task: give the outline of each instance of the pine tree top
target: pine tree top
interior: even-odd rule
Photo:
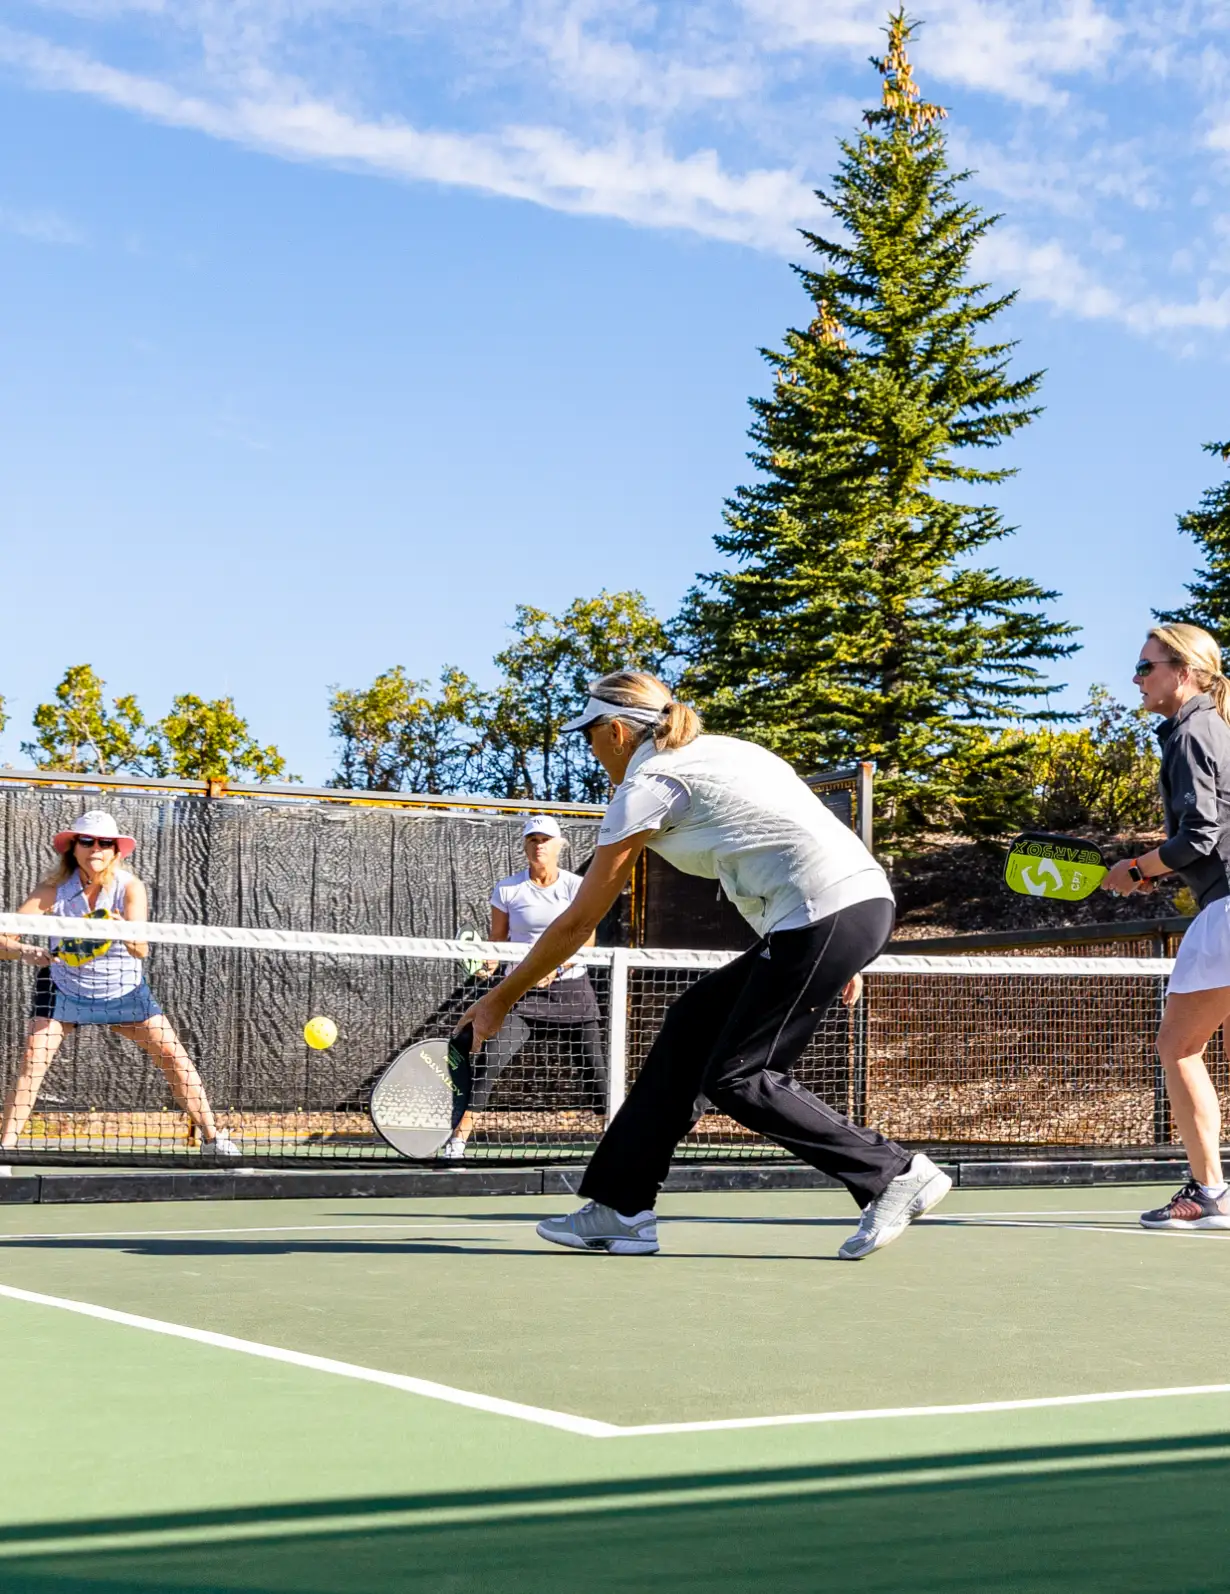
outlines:
[[[945,108],[922,101],[920,90],[913,77],[913,69],[905,48],[919,25],[908,18],[903,8],[891,14],[886,32],[890,44],[886,57],[871,57],[871,63],[883,79],[881,108],[864,111],[864,119],[869,127],[884,125],[903,129],[912,135],[924,131],[949,114]]]

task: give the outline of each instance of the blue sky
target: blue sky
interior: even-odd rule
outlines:
[[[758,350],[808,313],[788,263],[801,255],[796,227],[826,225],[814,192],[877,86],[865,58],[878,48],[885,7],[849,0],[7,0],[0,36],[0,525],[4,533],[4,759],[19,763],[31,713],[71,663],[86,661],[157,715],[176,691],[226,694],[311,783],[330,773],[326,703],[330,684],[360,685],[394,662],[424,676],[454,662],[483,677],[518,600],[553,608],[603,587],[636,585],[669,614],[698,570],[710,568],[723,498],[746,476],[746,399],[766,386]],[[1199,444],[1230,434],[1230,0],[1140,6],[1080,0],[933,0],[914,55],[924,91],[947,106],[954,159],[978,168],[974,197],[1004,215],[979,264],[997,288],[1021,289],[1004,329],[1021,340],[1021,368],[1047,367],[1044,417],[1011,446],[1020,474],[998,498],[1019,532],[990,557],[1062,591],[1054,612],[1081,625],[1083,650],[1060,675],[1074,704],[1094,679],[1125,689],[1150,608],[1177,601],[1193,555],[1173,523],[1220,474]]]

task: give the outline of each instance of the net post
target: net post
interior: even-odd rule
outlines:
[[[606,1121],[608,1126],[624,1101],[626,1090],[627,1015],[628,997],[628,950],[614,949],[610,969],[610,997]]]
[[[1153,1136],[1155,1146],[1169,1146],[1173,1139],[1173,1128],[1164,1067],[1155,1046],[1153,1053],[1154,1073]],[[1167,978],[1163,976],[1157,979],[1155,1001],[1157,1022],[1159,1027],[1166,1003]]]
[[[866,1127],[867,1119],[868,1004],[870,1000],[871,982],[865,980],[861,999],[850,1011],[850,1120],[857,1127]]]
[[[873,851],[873,784],[875,765],[872,761],[860,761],[857,767],[858,771],[856,782],[856,808],[855,821],[859,838],[868,851]]]

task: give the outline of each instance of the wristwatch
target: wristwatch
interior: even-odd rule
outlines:
[[[1136,883],[1140,883],[1146,878],[1139,866],[1138,861],[1134,859],[1130,864],[1128,870],[1129,878]]]

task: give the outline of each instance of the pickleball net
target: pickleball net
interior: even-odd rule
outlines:
[[[451,1032],[460,1014],[493,983],[481,963],[507,968],[525,949],[457,941],[164,924],[122,927],[124,937],[149,944],[139,969],[162,1014],[142,1018],[144,999],[111,1011],[125,1029],[82,1023],[67,1030],[29,1113],[28,1076],[17,1143],[0,1151],[2,1162],[200,1165],[215,1154],[170,1059],[168,1031],[193,1067],[215,1121],[250,1165],[400,1163],[374,1132],[367,1113],[372,1084],[405,1045]],[[1002,957],[950,958],[892,955],[872,966],[861,1004],[828,1012],[795,1075],[839,1111],[916,1146],[988,1155],[1074,1149],[1122,1154],[1168,1146],[1172,1138],[1153,1042],[1170,964],[1162,959]],[[584,1160],[635,1077],[672,1000],[735,953],[592,948],[581,955],[596,999],[596,1023],[557,1023],[514,1010],[522,1023],[480,1095],[465,1163]],[[20,1086],[33,1006],[39,1035],[74,1013],[73,992],[92,974],[95,1000],[129,1000],[135,960],[120,947],[116,922],[0,915],[0,935],[58,952],[53,974],[13,962],[0,963],[4,1089]],[[700,1101],[698,1121],[678,1155],[699,1160],[787,1160],[783,1153]],[[325,1050],[307,1045],[303,1026],[315,1016],[333,1021],[338,1039]],[[1213,1076],[1225,1093],[1225,1070],[1218,1052]]]

